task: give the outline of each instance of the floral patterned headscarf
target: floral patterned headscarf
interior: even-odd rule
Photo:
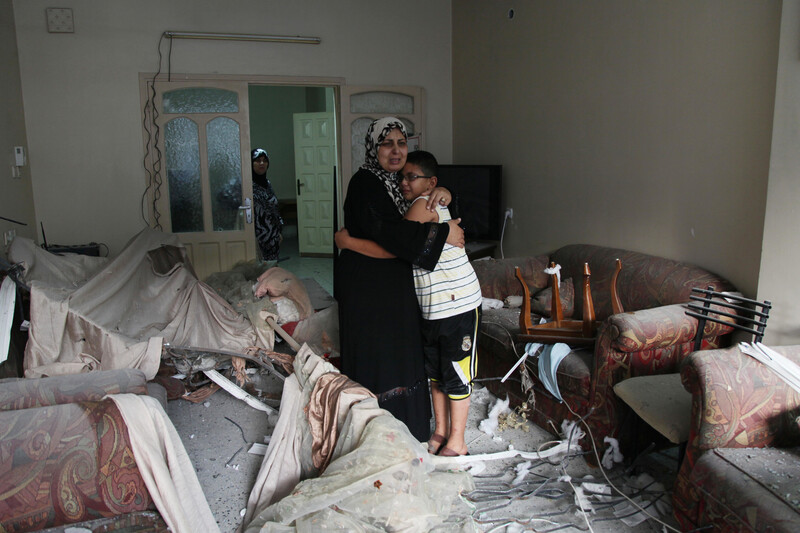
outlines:
[[[370,171],[382,181],[389,195],[401,214],[405,214],[410,204],[403,197],[397,179],[397,173],[388,172],[379,165],[377,154],[379,145],[393,129],[399,129],[406,139],[407,133],[404,125],[397,117],[384,117],[373,122],[367,130],[365,146],[366,146],[365,162],[361,168]]]

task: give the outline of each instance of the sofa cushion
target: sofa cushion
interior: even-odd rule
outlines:
[[[552,303],[552,295],[553,291],[552,286],[541,290],[534,295],[531,299],[531,312],[546,317],[551,317]],[[571,318],[574,314],[574,286],[572,278],[568,278],[559,283],[559,296],[562,306],[563,318]]]
[[[683,443],[688,441],[691,416],[691,394],[682,386],[680,373],[669,373],[634,377],[619,382],[613,388],[616,395],[628,405],[644,421],[675,444]]]
[[[545,274],[543,270],[549,266],[547,254],[537,256],[516,258],[477,260],[471,262],[480,284],[483,297],[501,300],[510,295],[522,295],[523,291],[521,284],[515,276],[514,269],[519,266],[521,274],[528,286],[530,293],[534,294],[548,285],[549,281],[549,275]]]
[[[800,465],[800,448],[720,448],[709,451],[700,458],[692,471],[690,482],[697,493],[701,522],[695,526],[714,525],[714,530],[740,531],[745,530],[784,532],[795,532],[800,521],[800,484],[797,472]]]
[[[649,309],[645,309],[634,312],[619,313],[608,318],[609,332],[614,341],[612,346],[616,350],[622,352],[638,352],[663,348],[681,343],[692,342],[695,336],[696,328],[689,329],[685,313],[685,307],[681,305],[672,305]],[[722,334],[723,326],[706,330],[710,332],[719,330]],[[716,323],[709,323],[712,327]]]
[[[109,399],[103,401],[73,403],[27,409],[0,411],[0,427],[4,429],[0,445],[0,526],[0,531],[33,531],[49,527],[155,508],[133,455],[126,424],[114,402]]]

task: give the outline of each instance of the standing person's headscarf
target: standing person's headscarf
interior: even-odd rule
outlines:
[[[271,187],[268,183],[266,175],[268,174],[266,170],[264,174],[260,175],[255,173],[251,165],[252,178],[254,183],[256,183],[264,188]],[[251,163],[257,159],[262,156],[266,158],[266,161],[269,167],[270,160],[269,156],[266,150],[260,148],[256,148],[251,151]]]
[[[403,198],[397,178],[398,174],[387,171],[380,166],[377,156],[378,147],[392,129],[398,129],[407,140],[407,132],[402,122],[397,117],[384,117],[373,122],[367,130],[365,146],[366,146],[365,163],[360,167],[374,173],[384,184],[390,197],[401,214],[405,214],[410,204]]]

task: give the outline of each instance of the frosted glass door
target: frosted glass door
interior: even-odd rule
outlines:
[[[238,208],[243,205],[242,192],[242,164],[239,156],[240,136],[238,123],[226,117],[219,117],[209,122],[207,126],[207,143],[209,178],[210,184],[213,230],[220,231],[243,230],[244,212]]]
[[[165,129],[165,153],[170,211],[170,216],[172,223],[172,231],[176,233],[203,231],[202,189],[201,178],[199,136],[197,124],[188,118],[177,118],[167,123]]]
[[[166,190],[153,193],[154,205],[153,225],[177,234],[186,247],[196,273],[201,280],[212,273],[230,269],[236,262],[255,259],[255,234],[248,206],[253,195],[249,159],[249,131],[246,82],[170,82],[163,80],[155,82],[157,114],[154,129],[161,131],[162,143],[150,145],[152,171],[164,167]]]

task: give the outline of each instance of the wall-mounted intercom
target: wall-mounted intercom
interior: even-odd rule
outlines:
[[[15,166],[25,166],[25,150],[23,146],[15,146],[14,150]]]

